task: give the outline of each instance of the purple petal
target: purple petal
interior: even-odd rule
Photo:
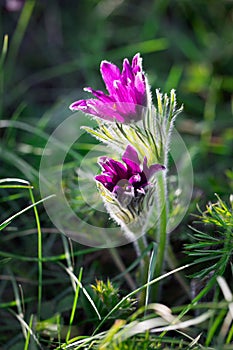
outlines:
[[[107,95],[101,91],[99,90],[95,90],[90,87],[86,87],[85,89],[84,87],[84,91],[86,91],[91,93],[101,101],[101,102],[108,103],[114,102],[113,98]]]
[[[98,164],[102,166],[102,164],[104,164],[109,158],[106,156],[102,156],[98,158]]]
[[[115,107],[115,103],[109,103],[107,104],[102,102],[98,100],[88,100],[88,104],[89,110],[85,112],[88,113],[98,117],[102,119],[114,122],[115,121],[122,122],[122,124],[125,120],[124,116],[119,113],[116,109]]]
[[[102,61],[101,63],[100,70],[107,89],[110,95],[111,95],[115,92],[114,83],[115,80],[119,80],[121,76],[120,69],[115,65],[107,61]]]
[[[136,91],[135,95],[137,96],[137,104],[141,105],[145,105],[145,102],[147,101],[142,101],[147,99],[145,99],[146,93],[146,89],[145,78],[142,73],[138,73],[135,78],[134,86]]]
[[[156,172],[161,171],[166,169],[165,166],[164,166],[160,164],[154,164],[149,167],[149,171],[148,178],[149,178],[155,174]]]
[[[68,107],[72,110],[85,110],[87,107],[87,101],[85,100],[79,100],[74,102]]]
[[[125,85],[120,81],[115,81],[115,92],[113,96],[116,102],[115,105],[116,110],[117,110],[120,115],[124,116],[124,121],[126,122],[140,119],[136,111],[137,109],[137,102],[135,94],[132,90],[131,87]]]
[[[98,117],[105,120],[112,121],[124,122],[125,118],[116,110],[115,103],[113,102],[109,103],[105,103],[99,100],[95,99],[90,99],[86,100],[82,100],[74,102],[70,107],[73,110],[79,110],[86,113],[96,117]]]
[[[115,84],[115,94],[114,94],[116,101],[129,103],[130,104],[137,104],[137,97],[135,93],[136,92],[137,94],[137,91],[134,86],[126,85],[125,85],[120,81],[116,81]]]
[[[124,84],[128,84],[129,82],[133,82],[134,80],[134,75],[132,71],[132,67],[131,67],[129,62],[128,59],[124,59],[123,66],[122,75],[122,79],[121,79]]]
[[[133,71],[135,74],[140,71],[142,72],[142,58],[141,58],[139,53],[138,53],[133,57],[132,62],[132,67]]]
[[[147,179],[149,180],[151,176],[155,174],[155,173],[159,171],[167,169],[164,167],[166,166],[164,166],[160,164],[154,164],[149,167],[148,167],[147,163],[147,159],[148,158],[144,157],[143,166],[143,171]]]
[[[113,95],[117,103],[118,102],[132,102],[134,101],[130,101],[130,97],[128,91],[127,86],[123,84],[122,83],[120,80],[116,80],[114,83],[114,87],[115,89]]]
[[[125,163],[127,166],[128,171],[128,175],[131,176],[138,173],[141,173],[140,163],[137,152],[136,151],[131,145],[128,145],[122,157],[122,159]]]
[[[140,161],[138,155],[138,154],[135,148],[130,145],[128,145],[122,157],[122,159],[126,164],[125,160],[130,160],[132,161],[139,166],[140,166]]]
[[[128,59],[124,59],[122,73],[117,66],[107,61],[102,61],[101,63],[100,70],[107,89],[109,93],[109,95],[99,90],[95,90],[90,87],[83,89],[93,94],[97,99],[81,100],[77,101],[70,105],[70,109],[75,110],[79,110],[95,117],[114,122],[115,121],[122,123],[126,123],[141,120],[144,114],[138,111],[138,106],[147,106],[149,99],[147,95],[147,87],[148,83],[142,70],[142,59],[139,53],[133,57],[131,66]]]
[[[103,184],[108,190],[112,191],[114,186],[114,182],[113,182],[112,178],[106,175],[97,175],[96,177],[95,175],[95,180]]]
[[[102,166],[105,170],[109,172],[109,174],[118,175],[116,176],[120,179],[126,179],[127,177],[127,170],[123,164],[119,162],[112,159],[109,159],[107,163],[103,164]]]
[[[131,176],[129,180],[129,183],[133,185],[133,184],[138,183],[141,181],[141,177],[140,174],[136,174],[132,176]]]

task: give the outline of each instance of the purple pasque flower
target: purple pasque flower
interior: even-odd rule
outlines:
[[[150,99],[149,86],[142,68],[142,59],[139,53],[133,57],[131,65],[127,58],[124,59],[122,73],[117,66],[107,61],[102,61],[100,68],[101,74],[106,86],[109,95],[99,90],[95,90],[90,87],[85,88],[84,90],[93,94],[95,98],[93,98],[86,100],[78,100],[70,105],[70,110],[79,110],[91,115],[105,120],[121,122],[121,123],[141,120],[145,111],[145,107],[147,107]]]
[[[103,170],[102,174],[95,176],[95,180],[101,183],[107,190],[111,192],[114,198],[118,200],[122,207],[126,207],[132,200],[137,199],[145,195],[148,189],[151,185],[149,181],[152,176],[157,172],[166,168],[162,165],[158,164],[154,164],[148,167],[147,163],[147,159],[145,156],[142,166],[140,163],[137,152],[131,145],[128,145],[122,157],[122,159],[125,164],[105,156],[99,159],[99,163]]]

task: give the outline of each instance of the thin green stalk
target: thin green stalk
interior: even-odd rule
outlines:
[[[167,197],[167,185],[166,174],[162,171],[158,176],[157,182],[158,188],[158,206],[160,209],[160,216],[158,226],[158,248],[156,264],[154,277],[156,278],[162,275],[165,257],[166,253],[167,239],[167,229],[166,231],[167,225],[168,214]],[[155,284],[152,288],[151,294],[152,298],[152,301],[156,301],[158,297],[158,289],[159,285]]]
[[[24,316],[23,308],[22,307],[22,303],[19,290],[19,286],[17,285],[15,277],[11,274],[11,280],[14,292],[16,305],[18,314],[18,316],[23,318]],[[21,323],[21,326],[24,337],[26,337],[26,332],[25,328]]]
[[[31,336],[30,329],[32,329],[33,323],[33,315],[30,316],[29,328],[27,332],[26,340],[25,341],[24,350],[28,350],[29,349],[30,337]]]
[[[148,246],[147,241],[145,235],[142,235],[138,240],[134,242],[134,246],[136,245],[138,250],[138,254],[137,252],[138,257],[141,257],[140,264],[139,277],[140,285],[144,285],[148,280],[148,274],[150,261],[149,254],[144,255],[144,259],[143,257],[143,253],[147,248]],[[147,296],[146,297],[147,292],[148,291],[144,289],[140,291],[139,296],[139,304],[141,305],[145,305]]]
[[[32,190],[33,186],[23,185],[0,185],[0,188],[5,189],[10,189],[14,188],[21,189],[27,189],[31,188]]]
[[[4,105],[4,65],[7,52],[8,48],[8,35],[5,35],[3,41],[3,45],[0,60],[0,117],[2,120]]]
[[[8,78],[9,80],[11,76],[13,71],[13,68],[17,59],[17,57],[21,43],[22,43],[26,29],[29,23],[36,1],[34,0],[27,0],[25,3],[20,15],[17,25],[12,38],[11,40],[11,44],[9,48],[8,57],[8,64],[7,68]]]
[[[3,39],[3,43],[1,55],[0,60],[0,69],[3,70],[3,65],[5,61],[6,56],[8,49],[8,36],[9,35],[5,34]]]
[[[11,223],[11,221],[20,215],[32,208],[37,207],[35,206],[53,197],[55,196],[53,195],[51,195],[43,199],[33,203],[27,207],[18,212],[10,217],[4,221],[5,222],[0,223],[0,230],[6,226],[10,223]],[[31,191],[30,187],[29,189],[28,187],[29,191]]]
[[[62,239],[65,252],[66,262],[67,260],[67,265],[71,272],[73,272],[73,267],[71,255],[68,244],[68,239],[63,235],[62,234]],[[75,281],[71,278],[71,279],[72,286],[75,292],[76,289],[76,285]]]
[[[233,325],[231,325],[231,327],[228,333],[226,341],[226,344],[230,344],[232,340],[233,336]]]
[[[157,243],[153,242],[152,243],[152,247],[149,264],[148,267],[147,279],[147,283],[148,283],[153,279],[154,275],[155,268],[156,264],[157,254]],[[147,286],[145,293],[145,311],[146,313],[146,309],[149,303],[149,298],[151,290],[151,287],[149,286]]]
[[[83,286],[82,284],[76,276],[70,269],[66,267],[62,264],[58,262],[58,265],[62,267],[67,273],[75,282],[78,286],[79,285],[82,290],[83,293],[92,306],[97,315],[99,320],[101,320],[101,316],[93,300],[90,295],[89,295],[87,291]]]
[[[137,239],[137,240],[133,242],[137,256],[139,257],[143,255],[141,254],[147,249],[148,245],[145,235],[143,234],[142,236]]]
[[[76,284],[75,293],[72,309],[70,317],[69,326],[68,331],[66,337],[66,343],[68,343],[70,338],[71,333],[71,329],[73,324],[75,313],[77,309],[77,304],[79,295],[81,281],[82,277],[83,269],[81,268],[79,273],[78,280],[80,283],[78,284]]]
[[[22,326],[25,330],[26,331],[30,332],[30,334],[34,340],[38,348],[39,349],[43,350],[42,346],[40,344],[38,339],[34,333],[31,328],[20,315],[16,314],[13,310],[9,309],[8,311],[20,322],[21,328]],[[27,338],[27,335],[26,336]]]
[[[42,250],[42,234],[40,222],[38,213],[37,208],[35,204],[35,201],[33,193],[31,188],[29,188],[30,197],[33,205],[34,205],[33,208],[36,221],[38,236],[38,309],[37,316],[39,321],[40,319],[41,310],[42,294],[42,257],[43,259]]]

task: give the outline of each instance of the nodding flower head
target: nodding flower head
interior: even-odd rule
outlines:
[[[150,102],[150,95],[148,82],[142,69],[142,59],[138,53],[133,57],[131,65],[127,58],[124,59],[122,73],[117,66],[107,61],[102,61],[100,68],[101,74],[109,94],[106,94],[99,90],[95,90],[90,87],[85,88],[84,90],[93,94],[95,98],[84,100],[80,100],[76,101],[70,105],[70,110],[79,110],[91,115],[108,121],[124,123],[141,120]]]
[[[107,157],[102,157],[99,159],[99,163],[102,169],[102,174],[95,177],[95,180],[99,183],[104,201],[118,206],[119,211],[117,216],[122,219],[122,210],[130,208],[130,215],[127,215],[127,220],[123,219],[123,221],[130,221],[135,218],[135,216],[140,215],[140,211],[142,207],[142,202],[149,190],[153,186],[149,181],[156,172],[157,172],[166,168],[162,165],[158,164],[154,164],[148,167],[147,163],[147,159],[145,156],[144,159],[143,164],[141,164],[136,150],[132,146],[128,145],[122,157],[123,163]],[[115,214],[116,216],[116,210],[114,210]]]

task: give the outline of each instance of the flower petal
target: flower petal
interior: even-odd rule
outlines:
[[[118,102],[127,102],[125,103],[135,102],[132,99],[132,98],[129,93],[127,86],[123,84],[120,80],[116,80],[114,83],[115,90],[113,95],[117,103]]]
[[[128,60],[129,59],[124,59],[123,64],[123,68],[121,76],[121,79],[122,83],[127,85],[128,84],[131,82],[134,82],[134,76],[131,65],[130,64]]]
[[[85,100],[79,100],[74,102],[68,107],[73,111],[76,110],[85,110],[87,107],[87,101]]]
[[[132,67],[134,74],[135,74],[140,71],[141,73],[142,71],[142,58],[140,57],[140,53],[138,53],[133,57],[132,62]]]
[[[95,176],[95,180],[103,184],[105,188],[106,188],[110,191],[112,191],[114,187],[114,182],[112,178],[106,175],[101,175],[103,174]]]
[[[120,122],[124,122],[125,120],[123,116],[117,110],[114,102],[109,103],[105,103],[99,100],[95,99],[90,99],[86,100],[82,100],[74,102],[70,107],[73,110],[79,110],[83,112],[99,118],[113,122],[116,121]]]
[[[110,96],[106,95],[106,94],[99,90],[95,90],[90,87],[85,87],[87,88],[83,88],[85,89],[83,90],[91,93],[96,97],[102,102],[107,103],[114,102],[114,99]]]
[[[115,80],[119,80],[121,76],[120,69],[115,65],[107,61],[102,61],[101,63],[100,70],[107,89],[110,95],[114,94],[115,89],[114,86],[114,82]]]
[[[137,165],[139,166],[139,172],[141,171],[140,166],[140,161],[138,155],[138,154],[135,148],[130,145],[128,145],[122,157],[122,159],[127,165],[127,161],[129,160],[132,161]]]
[[[148,158],[144,157],[143,166],[143,171],[148,181],[156,172],[167,169],[165,168],[166,167],[160,164],[154,164],[149,167],[148,167],[147,163],[147,159]]]
[[[129,183],[133,185],[134,184],[138,183],[141,181],[141,177],[140,174],[136,174],[132,176],[131,176],[129,180]]]
[[[140,162],[138,162],[138,156],[135,150],[133,148],[132,150],[128,149],[124,154],[122,158],[122,159],[125,163],[127,165],[128,177],[129,178],[132,176],[136,174],[141,173]],[[135,160],[131,160],[132,157]]]
[[[135,104],[135,105],[138,104],[137,97],[137,95],[136,97],[137,91],[134,86],[130,86],[125,85],[120,81],[115,81],[115,92],[114,96],[117,102],[125,102],[126,107],[127,109],[127,103],[130,107],[130,105]],[[135,111],[135,106],[134,109]],[[134,93],[136,92],[136,94]]]
[[[145,78],[143,74],[142,73],[138,73],[135,77],[134,88],[135,94],[137,97],[137,104],[142,105],[146,105],[146,89]]]
[[[141,110],[137,110],[139,106],[147,107],[151,100],[150,98],[149,87],[147,80],[142,70],[142,59],[139,53],[133,57],[131,65],[128,59],[124,59],[122,73],[117,66],[107,61],[101,61],[100,70],[107,89],[109,93],[109,95],[99,90],[95,90],[90,87],[83,89],[93,94],[98,99],[80,100],[71,104],[70,109],[75,110],[79,110],[95,117],[114,122],[115,121],[122,123],[128,123],[141,120],[144,115]]]
[[[123,164],[117,161],[112,159],[108,159],[108,161],[104,163],[101,164],[101,165],[106,172],[110,175],[113,175],[118,177],[116,178],[122,179],[126,179],[127,177],[127,170]]]

